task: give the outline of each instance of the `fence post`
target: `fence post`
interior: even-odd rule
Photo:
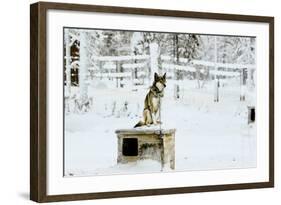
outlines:
[[[180,98],[180,88],[178,84],[174,84],[174,99],[176,100]]]
[[[116,73],[120,72],[119,71],[119,64],[117,60],[116,61]],[[116,75],[116,88],[120,87],[119,86],[119,79]]]
[[[246,78],[247,80],[246,73],[247,71],[246,70],[248,69],[244,68],[241,70],[240,81],[241,84],[240,87],[241,85],[240,90],[240,101],[245,101],[245,97],[246,85]]]
[[[219,102],[219,81],[220,80],[216,79],[214,81],[214,102]]]

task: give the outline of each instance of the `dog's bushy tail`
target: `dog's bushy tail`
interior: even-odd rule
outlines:
[[[143,121],[139,121],[134,127],[134,128],[143,126],[144,124],[144,122]]]

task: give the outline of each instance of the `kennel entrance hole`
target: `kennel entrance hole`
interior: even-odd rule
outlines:
[[[122,150],[122,154],[125,156],[138,156],[138,139],[136,138],[124,138],[123,141]]]
[[[136,129],[134,128],[132,129],[120,129],[115,131],[117,135],[117,152],[117,163],[121,163],[123,164],[127,163],[140,161],[145,160],[152,160],[157,161],[161,163],[161,169],[165,166],[175,169],[175,129],[162,129],[161,132],[157,129],[149,128]]]

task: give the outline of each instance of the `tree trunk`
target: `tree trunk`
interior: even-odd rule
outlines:
[[[152,42],[152,44],[151,42],[149,46],[150,54],[150,69],[151,67],[150,74],[150,85],[151,83],[152,81],[153,83],[153,79],[154,73],[159,73],[159,66],[158,62],[159,56],[159,47],[157,43],[156,42]]]
[[[66,88],[68,89],[66,89],[69,96],[71,95],[71,55],[70,51],[71,53],[70,47],[69,30],[67,29],[66,28],[64,33],[65,47],[65,62],[66,60],[65,66],[66,82]]]
[[[175,65],[178,65],[179,63],[178,47],[178,36],[179,35],[175,34],[173,40],[174,47],[173,52],[173,57],[174,57],[173,61]],[[176,69],[174,69],[174,78],[175,80],[179,80],[179,71]]]
[[[137,72],[138,68],[136,67],[133,68],[134,72],[134,78],[137,79],[138,77],[138,73]],[[134,59],[134,64],[137,64],[138,60],[137,62],[137,59]],[[134,50],[134,56],[138,55],[137,54],[136,50],[135,52]]]
[[[178,83],[177,83],[179,79],[179,72],[176,68],[176,67],[174,66],[179,65],[179,61],[178,48],[178,36],[176,33],[173,37],[173,45],[174,43],[173,48],[174,46],[173,52],[173,56],[174,72],[174,78],[176,83],[174,85],[174,97],[175,99],[179,99],[180,97],[180,87]]]
[[[86,39],[86,35],[84,31],[81,31],[80,36],[80,51],[79,49],[80,56],[79,73],[79,86],[80,98],[81,100],[85,100],[88,98],[87,87],[87,50],[86,46],[87,44]]]
[[[214,68],[216,72],[214,82],[214,102],[219,102],[219,84],[218,75],[217,70],[218,72],[217,61],[217,36],[213,37],[215,38],[214,41],[214,56],[215,68]]]

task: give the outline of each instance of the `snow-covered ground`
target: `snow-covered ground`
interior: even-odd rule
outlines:
[[[214,103],[214,91],[213,81],[206,82],[203,88],[197,89],[197,80],[186,80],[179,82],[181,99],[175,100],[173,96],[174,84],[173,80],[168,80],[165,95],[162,101],[162,128],[176,128],[175,143],[176,161],[174,170],[168,169],[164,171],[179,171],[221,169],[248,168],[256,166],[256,129],[255,124],[248,124],[247,105],[255,105],[254,92],[247,92],[246,101],[239,101],[240,91],[239,79],[226,80],[227,84],[219,88],[220,98],[218,103]],[[117,137],[114,130],[132,128],[141,119],[144,99],[148,90],[147,86],[139,86],[135,88],[114,88],[115,81],[107,81],[95,80],[89,87],[88,93],[93,99],[92,111],[84,113],[66,113],[65,118],[65,176],[81,176],[159,172],[162,166],[156,161],[148,160],[125,164],[117,164]]]

